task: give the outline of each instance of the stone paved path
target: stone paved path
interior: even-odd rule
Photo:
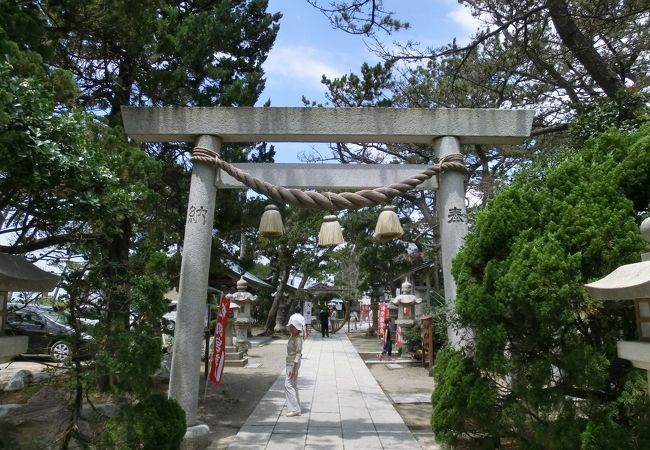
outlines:
[[[286,417],[286,410],[284,390],[284,374],[279,376],[240,430],[227,449],[280,449],[284,450],[305,449],[349,450],[354,449],[420,449],[418,443],[345,334],[341,332],[333,335],[328,339],[313,333],[304,343],[303,360],[298,381],[302,411],[302,415],[297,417]]]

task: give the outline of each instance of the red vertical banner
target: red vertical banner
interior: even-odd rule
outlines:
[[[388,317],[388,304],[384,303],[382,303],[378,305],[378,319],[379,337],[383,337],[385,325],[384,322]]]
[[[367,321],[369,320],[369,316],[370,306],[371,305],[364,304],[360,305],[361,316],[361,320],[363,321]]]
[[[216,384],[220,384],[225,362],[226,331],[228,315],[230,306],[230,300],[224,295],[222,295],[219,306],[214,334],[211,365],[210,368],[209,379]]]

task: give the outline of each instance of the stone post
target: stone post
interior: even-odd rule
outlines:
[[[464,174],[454,171],[447,171],[439,175],[439,189],[437,193],[437,205],[440,230],[441,254],[445,297],[447,305],[453,309],[456,297],[456,284],[451,273],[451,264],[453,259],[462,245],[465,237],[468,232],[465,199]],[[434,141],[434,147],[437,157],[440,158],[451,154],[460,153],[460,146],[459,141],[456,137],[446,136]],[[455,348],[459,349],[462,331],[449,327],[447,333],[449,343]]]
[[[197,138],[193,154],[193,165],[185,229],[180,278],[179,295],[169,387],[169,396],[177,400],[185,412],[188,427],[195,425],[198,402],[202,340],[205,318],[205,302],[207,291],[216,189],[215,185],[216,167],[197,158],[197,156],[213,156],[220,153],[221,142],[216,136],[203,135]]]
[[[370,309],[372,313],[372,323],[369,328],[368,332],[368,336],[374,336],[378,335],[378,328],[379,324],[378,315],[378,308],[380,299],[383,294],[383,288],[377,285],[372,287],[371,295],[371,302]]]

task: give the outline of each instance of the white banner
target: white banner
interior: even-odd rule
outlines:
[[[310,325],[312,321],[312,302],[310,301],[304,301],[303,310],[303,315],[305,319],[305,324]]]

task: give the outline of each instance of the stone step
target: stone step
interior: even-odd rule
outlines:
[[[420,365],[423,363],[417,360],[411,359],[403,359],[397,358],[399,359],[391,360],[384,359],[382,360],[365,360],[366,365],[371,365],[380,364],[384,365],[389,364],[401,364],[416,365]]]
[[[241,352],[229,352],[225,353],[225,357],[226,361],[234,360],[238,360],[242,359],[243,355],[243,351],[239,351]]]
[[[244,357],[240,359],[226,359],[225,364],[226,367],[230,366],[233,367],[242,367],[247,365],[248,361],[248,357]]]

